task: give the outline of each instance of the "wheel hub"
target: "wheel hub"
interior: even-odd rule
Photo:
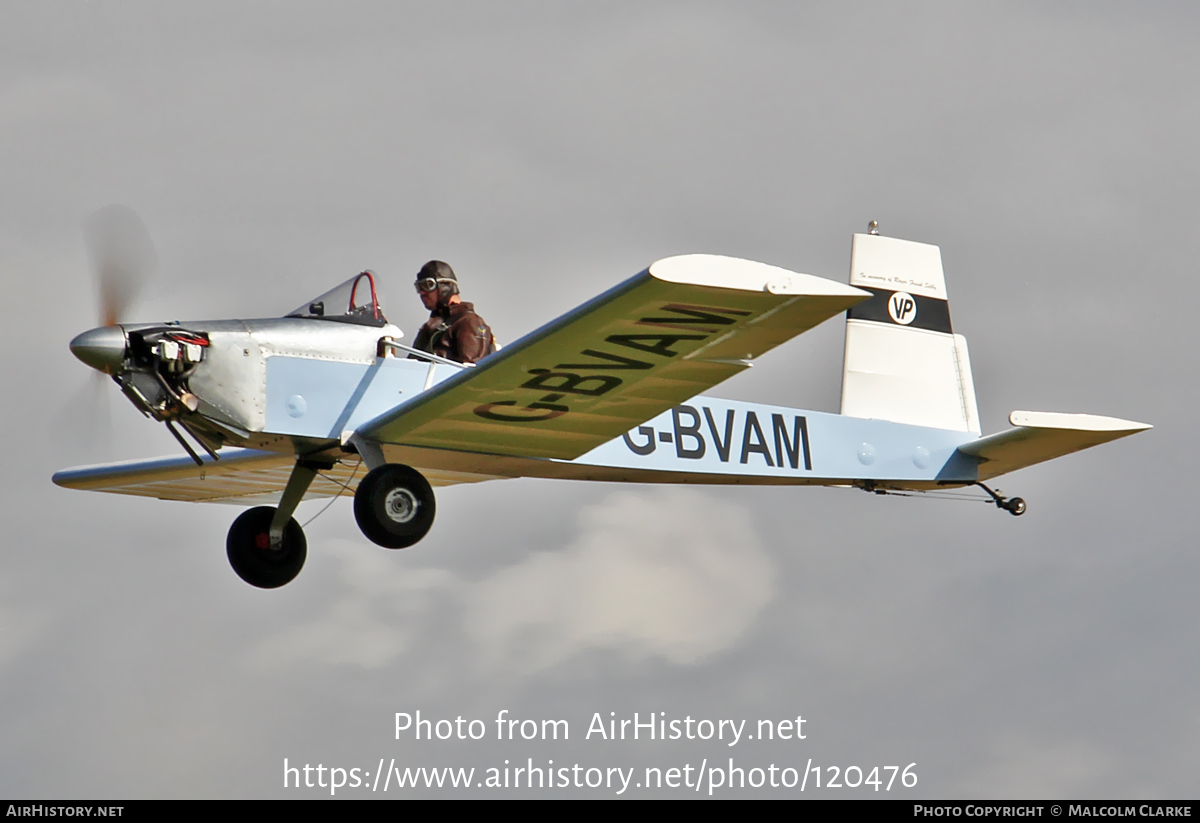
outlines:
[[[407,523],[414,519],[420,504],[415,495],[406,488],[395,488],[387,493],[384,500],[384,509],[389,519],[397,523]]]

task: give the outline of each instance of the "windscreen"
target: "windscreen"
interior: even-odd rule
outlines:
[[[373,326],[384,326],[387,322],[378,299],[373,273],[367,271],[357,275],[290,312],[285,316],[315,319],[319,319]]]

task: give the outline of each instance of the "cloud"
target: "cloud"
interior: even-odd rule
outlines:
[[[339,564],[340,577],[345,586],[338,597],[312,619],[279,636],[269,637],[255,652],[252,658],[269,667],[312,661],[332,665],[349,665],[372,669],[384,667],[411,649],[427,620],[449,599],[448,594],[462,584],[452,573],[438,569],[413,569],[397,563],[394,554],[347,539],[334,539],[320,548]]]
[[[648,494],[620,492],[581,512],[582,534],[561,552],[537,554],[478,583],[468,593],[465,627],[495,665],[528,670],[547,668],[587,650],[611,650],[633,658],[657,656],[677,664],[691,664],[732,645],[774,595],[773,570],[744,508],[692,491],[666,490]]]
[[[405,567],[391,552],[370,552],[351,540],[333,540],[322,551],[337,563],[345,588],[310,620],[264,642],[252,658],[269,668],[311,662],[379,669],[431,642],[430,637],[464,630],[467,643],[453,643],[467,652],[459,664],[496,674],[519,675],[539,671],[588,651],[611,651],[631,661],[655,657],[686,666],[729,647],[746,632],[774,593],[774,570],[744,508],[691,490],[663,490],[645,494],[619,492],[581,511],[579,535],[559,550],[540,552],[473,582],[443,569]]]

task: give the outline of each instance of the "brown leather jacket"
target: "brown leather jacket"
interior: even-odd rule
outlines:
[[[428,321],[422,326],[413,343],[414,348],[464,363],[474,363],[497,349],[490,329],[481,317],[475,313],[473,303],[459,302],[433,311]]]

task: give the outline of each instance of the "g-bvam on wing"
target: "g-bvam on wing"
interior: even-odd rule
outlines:
[[[124,325],[79,336],[106,334],[104,367],[147,416],[184,427],[209,452],[206,457],[169,458],[64,470],[53,477],[60,486],[170,499],[254,505],[234,522],[226,542],[230,561],[243,580],[260,587],[282,586],[298,574],[306,555],[304,534],[291,516],[300,500],[353,492],[356,519],[367,538],[390,549],[411,546],[427,534],[435,515],[434,486],[516,477],[632,482],[852,486],[881,493],[981,486],[999,507],[1020,515],[1025,501],[1001,496],[984,483],[995,476],[1149,428],[1146,424],[1088,415],[1014,411],[1009,430],[982,438],[965,338],[952,331],[939,248],[868,233],[853,237],[850,286],[753,262],[704,254],[662,259],[633,277],[470,367],[408,349],[382,313],[367,272],[283,319],[186,323],[173,327]],[[770,349],[842,312],[847,313],[841,414],[834,414],[706,397],[700,393],[741,371]],[[192,339],[191,361],[174,345]]]

